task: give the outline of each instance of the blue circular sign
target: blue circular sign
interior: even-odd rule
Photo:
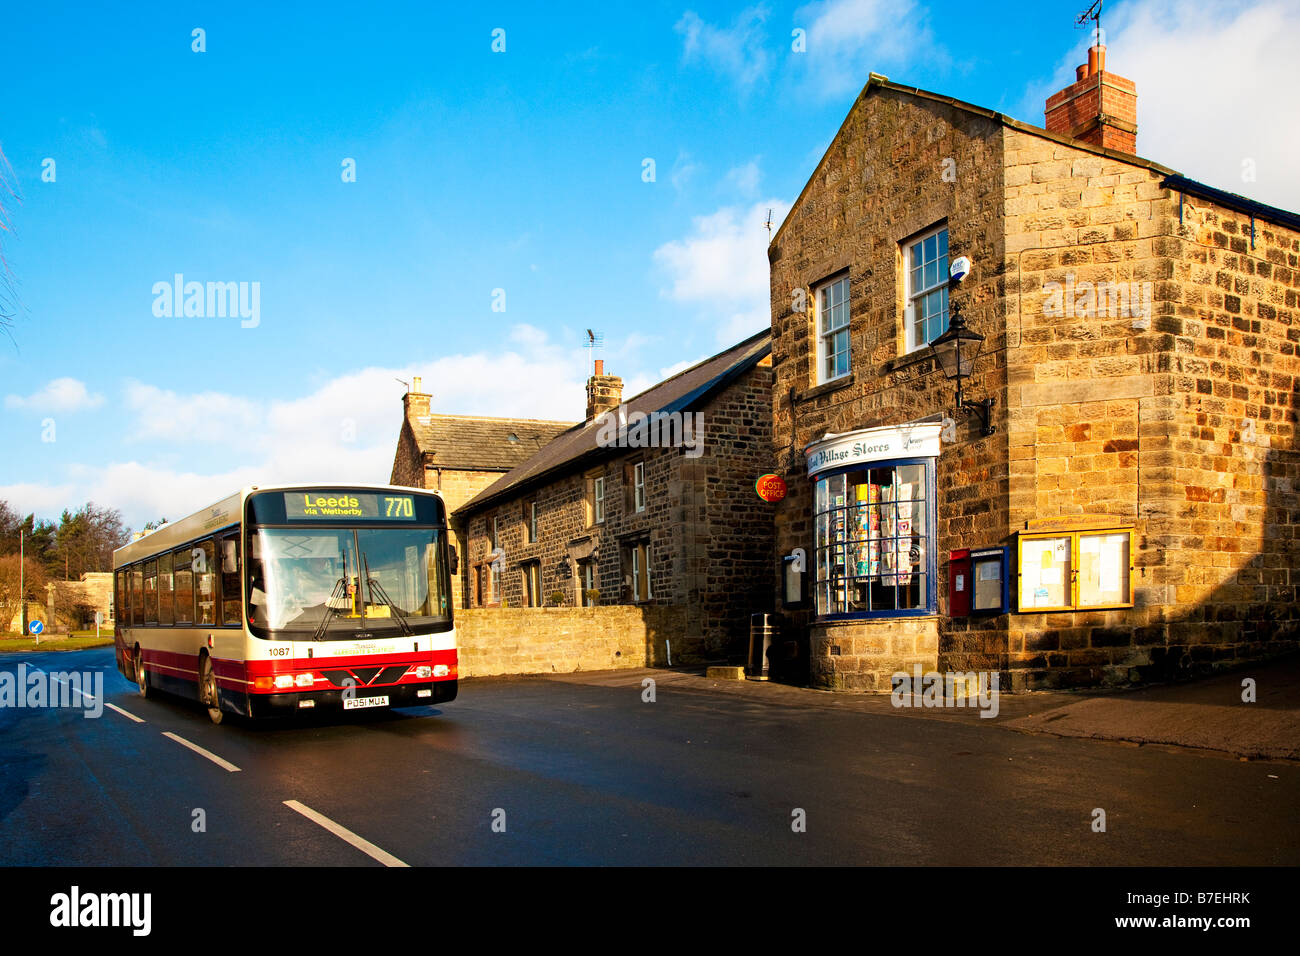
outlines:
[[[29,629],[32,634],[37,635],[42,634],[44,627],[43,622],[39,620],[32,620],[29,624]]]

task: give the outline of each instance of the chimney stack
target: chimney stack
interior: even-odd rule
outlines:
[[[431,408],[431,395],[421,392],[422,380],[420,376],[415,376],[408,391],[403,399],[404,410],[407,418],[411,419],[430,416]]]
[[[595,363],[594,373],[587,383],[586,421],[590,422],[603,413],[616,408],[621,404],[623,383],[622,378],[604,374],[603,360],[597,359]]]
[[[1050,132],[1079,139],[1090,144],[1129,153],[1136,153],[1136,87],[1131,80],[1106,71],[1106,46],[1096,43],[1088,52],[1088,61],[1077,68],[1075,82],[1048,98],[1045,105],[1045,128]]]

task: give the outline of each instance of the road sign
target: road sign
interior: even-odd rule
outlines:
[[[30,633],[34,635],[38,635],[42,633],[44,628],[43,622],[39,620],[32,620],[29,624]]]
[[[104,615],[102,611],[97,611],[95,614],[95,622],[97,627],[103,624],[104,619]]]

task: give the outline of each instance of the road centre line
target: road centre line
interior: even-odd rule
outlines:
[[[107,707],[140,724],[146,722],[145,720],[109,702],[105,701],[103,705]]]
[[[167,737],[178,743],[203,756],[230,772],[239,772],[240,768],[199,746],[171,732],[163,732],[163,736]]]
[[[311,820],[384,865],[388,867],[409,867],[409,865],[349,830],[296,800],[285,800],[285,805]]]

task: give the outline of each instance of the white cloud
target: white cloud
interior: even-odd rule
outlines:
[[[926,25],[923,10],[912,0],[819,0],[799,8],[794,15],[794,24],[807,29],[807,52],[795,61],[807,69],[814,92],[827,97],[856,91],[866,84],[870,71],[882,72],[892,67],[907,65],[920,51],[931,64],[937,59],[947,61],[947,54],[932,37]]]
[[[761,177],[758,157],[746,163],[733,168],[726,174],[726,182],[741,194],[747,198],[757,193]]]
[[[765,33],[763,25],[768,15],[767,9],[761,5],[746,8],[739,13],[730,27],[721,27],[706,22],[693,11],[686,12],[675,25],[675,30],[684,36],[683,56],[687,63],[703,61],[728,77],[743,90],[751,87],[766,77],[769,67],[769,53],[764,49]]]
[[[88,500],[119,509],[133,528],[162,515],[173,518],[193,512],[245,485],[318,480],[385,483],[389,478],[401,422],[402,382],[421,375],[434,412],[578,421],[585,410],[586,350],[554,344],[544,331],[524,324],[500,331],[497,351],[447,356],[432,361],[399,367],[372,367],[338,376],[299,398],[273,399],[208,391],[185,394],[140,381],[126,382],[123,434],[138,447],[133,459],[101,465],[74,465],[48,484],[23,483],[0,488],[0,500],[10,500],[15,506],[47,517]],[[211,459],[214,450],[225,464],[216,472],[203,471],[192,462]],[[626,386],[639,389],[652,383],[635,373]]]
[[[98,407],[104,403],[103,395],[90,393],[84,383],[74,378],[62,377],[51,381],[42,388],[26,397],[11,394],[5,397],[5,407],[12,409],[25,409],[37,412],[73,412]]]
[[[715,323],[718,342],[728,345],[770,324],[769,266],[767,258],[768,234],[765,223],[771,209],[774,234],[790,207],[783,200],[771,199],[747,207],[724,207],[709,215],[695,218],[690,236],[662,244],[654,253],[655,262],[668,276],[671,285],[663,293],[676,301],[699,306],[706,321]]]
[[[1138,93],[1138,153],[1214,186],[1292,210],[1300,210],[1300,178],[1295,177],[1296,156],[1300,154],[1300,124],[1294,121],[1293,91],[1300,86],[1300,59],[1294,51],[1300,32],[1300,6],[1280,0],[1247,3],[1212,0],[1165,0],[1121,5],[1104,21],[1108,69],[1134,80]],[[1042,126],[1045,97],[1073,81],[1075,67],[1086,60],[1087,39],[1061,61],[1052,78],[1028,89],[1022,108],[1025,120]],[[1253,169],[1255,180],[1244,178]]]

